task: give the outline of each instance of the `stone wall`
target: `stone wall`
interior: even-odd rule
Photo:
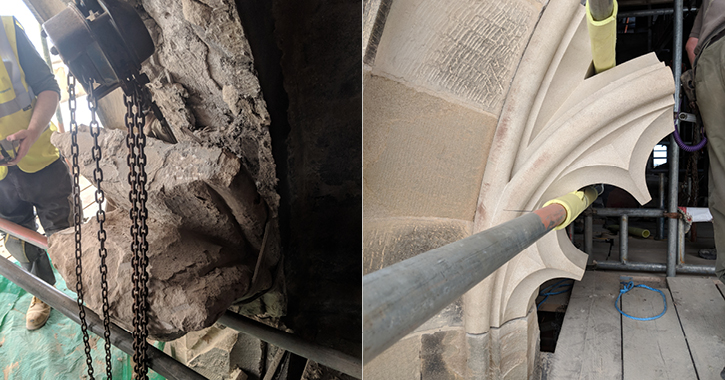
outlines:
[[[364,228],[363,271],[368,273],[426,251],[469,236],[472,232],[477,200],[497,122],[513,75],[542,9],[542,4],[532,1],[425,2],[413,0],[382,1],[365,1],[365,33],[364,116]],[[458,300],[410,335],[399,342],[364,367],[366,379],[455,379],[469,376],[469,338],[465,330],[463,300]]]

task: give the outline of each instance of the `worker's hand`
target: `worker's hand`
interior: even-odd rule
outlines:
[[[29,130],[22,130],[6,137],[7,141],[18,141],[19,144],[16,157],[5,165],[9,166],[13,166],[17,164],[28,152],[30,148],[39,138],[42,131],[38,132]]]

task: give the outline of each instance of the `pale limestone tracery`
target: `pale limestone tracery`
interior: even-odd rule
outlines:
[[[671,116],[673,80],[670,71],[651,54],[632,60],[610,70],[585,79],[591,63],[583,7],[554,3],[546,11],[523,59],[510,93],[516,95],[516,99],[508,98],[501,116],[484,176],[474,227],[474,233],[514,218],[522,213],[517,210],[532,210],[551,199],[590,184],[607,183],[626,189],[642,204],[650,199],[644,179],[646,162],[653,146],[671,131]],[[559,233],[550,234],[525,251],[496,273],[490,316],[490,326],[499,326],[505,321],[524,316],[528,310],[530,294],[544,281],[556,277],[582,278],[586,256]],[[536,40],[561,35],[558,45],[551,45],[548,51]],[[569,12],[571,23],[561,23],[561,12]],[[480,321],[469,321],[471,332],[477,332]],[[469,314],[469,320],[479,318]]]
[[[425,7],[411,0],[394,2],[387,17],[376,56],[365,62],[371,66],[366,80],[365,129],[365,153],[376,153],[365,164],[365,271],[390,263],[388,257],[404,258],[412,253],[401,239],[414,239],[415,246],[424,246],[416,230],[437,231],[430,226],[471,223],[466,212],[452,213],[434,205],[409,207],[402,201],[382,200],[385,194],[394,195],[400,190],[380,181],[402,171],[427,148],[406,145],[407,153],[385,156],[390,140],[377,139],[378,134],[404,128],[390,103],[372,107],[381,88],[394,88],[377,77],[387,78],[439,98],[442,111],[458,104],[498,118],[477,201],[470,205],[474,209],[473,234],[521,215],[521,210],[533,210],[548,200],[590,184],[607,183],[626,189],[642,204],[650,198],[643,178],[650,149],[672,130],[673,75],[653,54],[637,58],[596,76],[590,76],[591,54],[582,5],[577,1],[551,0],[545,7],[530,39],[523,33],[524,54],[520,57],[517,40],[492,42],[511,46],[486,46],[489,51],[508,53],[495,62],[509,62],[508,70],[517,70],[509,88],[505,82],[479,82],[477,86],[504,86],[502,108],[497,108],[495,99],[474,105],[476,98],[441,85],[437,78],[407,67],[429,67],[431,58],[438,53],[424,50],[434,45],[393,49],[396,42],[414,44],[418,38],[436,41],[436,31],[447,31],[455,18],[435,18],[425,13]],[[582,278],[587,256],[572,245],[563,231],[546,235],[465,295],[460,318],[461,302],[457,302],[366,366],[366,374],[386,374],[386,378],[407,378],[411,375],[436,376],[442,373],[427,373],[431,359],[449,375],[481,379],[521,379],[532,375],[539,334],[532,302],[539,285],[555,277]],[[406,193],[430,202],[459,194],[458,207],[469,204],[465,186],[450,183],[458,188],[444,192],[431,186]],[[412,352],[419,348],[418,368],[397,369],[384,363],[415,358],[397,357],[392,351]],[[459,34],[464,40],[472,35],[490,36],[491,30],[503,27],[494,23],[467,23],[467,27],[481,29]],[[464,67],[482,68],[470,53],[449,64],[450,73],[460,73]],[[430,31],[416,34],[416,16],[429,21]],[[471,132],[463,128],[447,128],[445,133],[455,136]],[[438,347],[430,341],[445,330],[448,335],[437,340]],[[475,92],[494,94],[500,89],[486,88]],[[443,171],[444,166],[435,160],[430,166]],[[503,23],[504,36],[520,35],[510,32]],[[433,351],[446,353],[433,360]],[[519,9],[523,2],[510,0]],[[460,150],[471,149],[462,141]],[[380,141],[384,146],[372,146],[373,141]],[[533,14],[526,24],[538,19]],[[473,9],[486,9],[485,4]]]

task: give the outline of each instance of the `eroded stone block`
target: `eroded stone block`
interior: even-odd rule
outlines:
[[[171,145],[149,138],[146,148],[147,164],[149,271],[150,335],[159,340],[174,339],[189,331],[199,330],[209,326],[235,301],[270,287],[282,275],[273,268],[279,259],[279,240],[276,221],[269,216],[266,206],[236,157],[216,148],[205,148],[187,141]],[[125,134],[118,130],[100,130],[99,143],[104,154],[100,164],[104,177],[101,187],[107,198],[114,200],[118,209],[106,213],[105,224],[110,307],[112,320],[131,331],[132,295],[129,208],[125,138]],[[70,283],[76,283],[73,228],[56,233],[50,240],[49,252],[61,275]],[[88,268],[99,268],[97,221],[93,218],[82,229],[83,263]],[[84,270],[83,275],[84,288],[91,289],[85,295],[88,306],[97,312],[101,311],[100,274],[97,270]],[[81,126],[78,137],[81,171],[87,178],[93,178],[93,162],[90,156],[92,140],[86,126]],[[53,141],[66,156],[70,155],[70,134],[54,134]],[[285,310],[273,306],[270,310]]]
[[[236,249],[219,245],[189,233],[182,233],[172,226],[149,220],[148,250],[149,266],[149,336],[157,340],[169,340],[177,338],[189,331],[199,330],[210,325],[237,299],[249,292],[254,259]],[[109,253],[107,258],[110,311],[111,321],[132,332],[132,274],[129,225],[128,215],[122,209],[106,213],[105,229],[107,236],[105,246]],[[86,290],[84,298],[88,306],[100,315],[101,307],[100,281],[97,230],[98,226],[95,218],[83,226],[82,242],[84,267],[83,284]],[[74,249],[74,232],[72,228],[55,233],[50,240],[49,253],[61,276],[70,284],[76,283]]]
[[[140,12],[156,46],[156,52],[142,67],[152,80],[150,85],[154,98],[180,141],[195,141],[208,146],[221,146],[238,156],[256,184],[260,194],[269,205],[273,215],[277,212],[278,198],[276,187],[275,165],[272,155],[269,131],[270,119],[253,64],[251,50],[240,21],[236,5],[233,0],[185,0],[153,1],[145,0]]]

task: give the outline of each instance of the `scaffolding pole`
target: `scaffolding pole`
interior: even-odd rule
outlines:
[[[670,8],[665,8],[663,9],[656,9],[644,10],[628,11],[618,12],[618,18],[648,17],[664,15],[669,15],[674,14],[674,9]],[[691,7],[684,10],[690,12],[696,12],[698,8],[694,7]]]
[[[42,300],[56,310],[63,314],[74,322],[80,324],[77,302],[52,286],[24,270],[9,260],[0,257],[0,274],[9,280]],[[152,346],[149,346],[147,351],[148,367],[170,380],[206,380],[206,378]],[[133,338],[131,334],[111,322],[110,327],[110,344],[133,356]],[[104,336],[104,323],[95,312],[86,307],[86,320],[89,330],[100,336]]]
[[[646,272],[655,272],[662,273],[666,272],[668,268],[666,264],[658,263],[632,262],[623,263],[618,261],[596,261],[595,259],[593,263],[596,269],[613,270],[620,270]],[[681,264],[675,266],[676,272],[683,274],[692,274],[715,275],[715,267],[712,265],[703,265]]]
[[[229,327],[326,366],[360,379],[362,378],[362,364],[360,359],[351,356],[332,349],[307,342],[296,336],[273,328],[228,311],[217,322]],[[76,301],[7,260],[0,258],[0,274],[32,294],[37,296],[75,322],[80,323]],[[159,353],[150,356],[149,367],[169,379],[205,379],[202,375],[191,376],[175,366],[181,366],[195,374],[192,370],[153,347],[148,348]],[[43,249],[48,249],[47,238],[37,232],[0,218],[0,230]],[[132,345],[133,339],[129,333],[112,323],[111,334],[111,344],[132,355],[133,351]],[[86,309],[88,327],[96,334],[103,335],[103,324],[92,310]],[[176,364],[168,365],[167,358]],[[128,346],[127,350],[118,342]],[[164,372],[166,367],[170,368],[169,372]],[[163,366],[159,371],[156,366]],[[184,376],[175,377],[177,373]],[[151,360],[157,357],[156,362]]]
[[[360,359],[351,356],[329,348],[310,343],[292,334],[286,333],[227,310],[217,322],[235,330],[255,337],[261,340],[328,367],[341,372],[362,380],[362,363]]]
[[[567,216],[566,210],[560,204],[553,204],[437,249],[431,250],[363,276],[363,363],[367,363],[447,306],[525,249],[563,222]]]
[[[682,0],[674,0],[674,7],[673,58],[674,79],[675,83],[674,102],[674,114],[676,115],[680,112],[679,105],[681,65],[682,61],[683,5]],[[668,211],[675,214],[678,210],[679,156],[679,148],[674,139],[674,134],[671,134],[669,148],[670,153],[669,166],[669,188]],[[678,220],[672,218],[668,220],[668,228],[667,277],[672,277],[676,276],[677,255],[678,243]],[[679,127],[679,118],[674,118],[675,127]]]

